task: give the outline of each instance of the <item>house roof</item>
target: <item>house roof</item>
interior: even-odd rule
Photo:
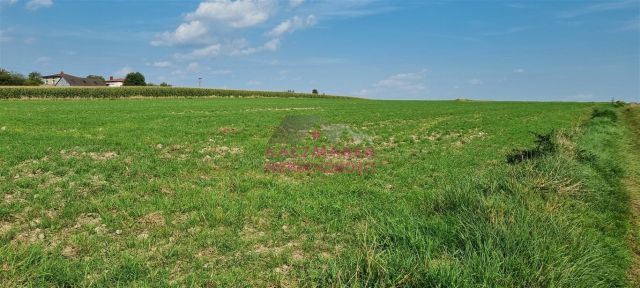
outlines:
[[[126,80],[122,78],[113,78],[115,79],[105,80],[106,83],[117,82],[123,82]]]
[[[71,86],[106,86],[106,85],[105,81],[98,79],[91,79],[79,77],[63,73],[57,73],[59,74],[55,74],[42,77],[45,78],[62,78]]]

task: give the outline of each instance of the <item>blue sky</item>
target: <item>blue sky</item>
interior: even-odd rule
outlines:
[[[640,102],[640,0],[602,1],[444,1],[324,0],[215,0],[203,1],[181,0],[0,0],[0,67],[26,74],[32,71],[51,74],[61,71],[79,76],[91,74],[121,76],[130,71],[141,71],[149,82],[165,82],[180,86],[196,86],[198,77],[203,77],[203,86],[225,88],[310,91],[315,88],[328,94],[350,95],[380,99],[451,99],[607,101],[613,98]]]

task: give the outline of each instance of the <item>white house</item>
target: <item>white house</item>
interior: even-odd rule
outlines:
[[[124,82],[125,79],[121,78],[115,78],[115,80],[113,76],[111,76],[108,78],[110,79],[105,81],[106,85],[110,87],[119,87],[123,86]]]

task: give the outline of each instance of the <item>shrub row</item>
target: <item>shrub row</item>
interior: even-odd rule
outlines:
[[[0,99],[39,98],[107,98],[148,97],[270,97],[293,98],[344,98],[339,96],[315,95],[311,94],[283,92],[263,91],[235,90],[194,88],[168,87],[0,87]]]

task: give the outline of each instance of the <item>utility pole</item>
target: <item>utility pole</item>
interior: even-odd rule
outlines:
[[[202,86],[202,79],[204,78],[200,77],[198,79],[198,87],[201,88]]]

